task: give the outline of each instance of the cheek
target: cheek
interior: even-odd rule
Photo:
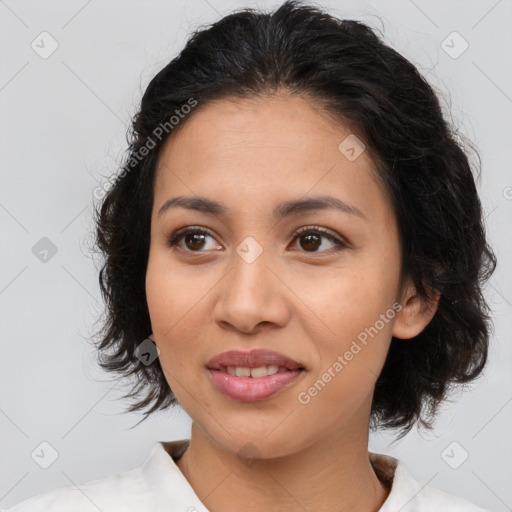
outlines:
[[[202,354],[201,349],[201,339],[204,345],[205,330],[204,325],[210,314],[207,309],[208,290],[215,285],[215,279],[205,273],[204,278],[197,276],[198,270],[190,269],[180,265],[171,265],[171,259],[164,254],[155,253],[149,258],[146,276],[146,297],[153,331],[158,339],[161,363],[173,374],[184,374],[192,361],[196,363]],[[195,279],[190,275],[195,271]]]
[[[361,257],[357,264],[350,268],[340,269],[321,285],[311,297],[311,307],[321,320],[322,330],[314,337],[315,345],[320,357],[320,364],[304,386],[310,388],[305,398],[316,402],[317,406],[334,401],[343,401],[342,409],[346,412],[359,403],[371,392],[384,363],[390,344],[395,313],[392,307],[395,296],[395,269],[389,268],[385,273],[383,264],[370,263]],[[314,399],[315,393],[323,398]]]
[[[165,251],[157,249],[150,253],[146,274],[146,298],[153,326],[161,331],[166,325],[168,330],[183,318],[187,312],[197,305],[204,294],[203,285],[204,281],[191,280],[190,272],[186,271],[185,267],[176,264]]]
[[[315,286],[303,291],[307,300],[306,304],[312,309],[323,325],[324,338],[331,338],[335,345],[338,340],[346,342],[373,325],[392,305],[395,299],[397,278],[393,268],[385,272],[383,267],[367,264],[360,260],[357,264],[349,268],[340,269]],[[387,334],[391,332],[391,326],[387,322],[386,326],[378,328]]]

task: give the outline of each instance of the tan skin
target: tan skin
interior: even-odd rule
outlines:
[[[219,100],[194,113],[163,147],[157,164],[146,289],[153,333],[167,381],[192,422],[190,447],[176,463],[205,506],[212,512],[257,511],[376,512],[390,491],[377,477],[368,459],[368,424],[375,383],[385,360],[393,336],[410,339],[422,331],[436,312],[437,300],[425,306],[409,281],[399,290],[400,246],[398,230],[391,203],[376,178],[368,150],[351,162],[337,147],[351,132],[328,121],[311,100],[281,92],[271,97],[247,100]],[[213,385],[205,365],[213,356],[228,350],[272,349],[302,363],[306,369],[294,384],[264,401],[243,403],[226,397]],[[396,302],[403,307],[324,389],[307,404],[300,403],[296,395],[312,386],[365,328],[374,324]],[[271,214],[278,202],[328,194],[359,208],[364,217],[333,209],[302,213],[277,221]],[[229,210],[225,218],[177,207],[156,215],[166,200],[179,195],[203,196],[221,203]],[[166,241],[175,230],[186,226],[206,228],[208,236],[187,242],[183,236],[172,249]],[[264,251],[253,263],[247,263],[235,250],[248,235],[254,238]],[[311,243],[305,235],[293,236],[303,226],[319,226],[348,244],[340,249],[321,232]],[[236,454],[250,443],[257,448],[251,465]]]

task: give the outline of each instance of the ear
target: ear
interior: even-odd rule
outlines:
[[[154,342],[155,342],[155,339],[153,333],[152,333],[147,337],[150,339]]]
[[[432,290],[432,298],[426,303],[416,292],[414,285],[409,280],[406,286],[400,302],[402,308],[396,315],[392,333],[394,337],[402,339],[409,339],[414,337],[421,333],[431,320],[436,312],[441,294],[436,290]]]

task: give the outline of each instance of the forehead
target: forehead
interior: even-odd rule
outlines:
[[[350,129],[329,119],[311,99],[287,94],[278,94],[273,96],[244,99],[226,99],[214,101],[196,110],[180,129],[166,141],[159,156],[155,186],[155,207],[173,195],[230,196],[234,202],[260,204],[274,198],[284,198],[333,193],[357,203],[361,209],[373,208],[378,201],[386,202],[377,180],[373,162],[362,142]]]

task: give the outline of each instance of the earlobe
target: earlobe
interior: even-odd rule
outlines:
[[[432,294],[432,298],[426,303],[416,292],[414,285],[409,285],[402,304],[402,309],[397,313],[392,333],[394,337],[402,339],[410,339],[420,334],[432,319],[437,311],[439,300],[441,295],[439,291],[435,290]]]
[[[153,333],[152,333],[147,337],[150,339],[154,342],[155,342],[155,339]]]

